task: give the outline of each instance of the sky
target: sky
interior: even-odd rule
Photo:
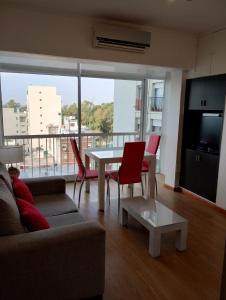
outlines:
[[[60,95],[62,100],[62,105],[71,104],[76,101],[77,103],[77,78],[68,76],[43,75],[39,75],[15,73],[5,73],[1,72],[1,81],[2,99],[3,105],[11,99],[13,99],[18,102],[22,105],[26,105],[26,101],[27,87],[30,85],[40,85],[55,86],[57,90],[57,95]],[[82,88],[81,97],[82,101],[87,100],[94,102],[96,104],[100,104],[104,102],[112,102],[114,95],[114,80],[110,79],[88,78],[82,78]]]

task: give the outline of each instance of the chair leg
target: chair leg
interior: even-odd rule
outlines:
[[[120,208],[120,185],[118,182],[118,214],[119,216]]]
[[[158,194],[157,185],[157,180],[155,175],[155,184],[156,194],[156,198]]]
[[[129,183],[131,184],[128,184],[128,188],[129,192],[128,190],[129,197],[133,197],[133,184]]]
[[[77,174],[74,184],[73,196],[73,200],[74,200],[76,187],[78,176]]]
[[[84,177],[83,179],[80,186],[79,193],[78,204],[78,208],[80,208],[80,201],[82,188],[85,180],[84,181]]]
[[[144,196],[144,190],[143,181],[141,177],[141,186],[142,192],[142,196]]]
[[[145,180],[145,186],[147,189],[147,180],[146,173],[144,174]]]

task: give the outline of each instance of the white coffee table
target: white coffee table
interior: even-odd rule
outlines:
[[[188,221],[158,201],[150,198],[146,199],[142,197],[135,197],[133,198],[129,198],[121,199],[120,214],[120,225],[126,226],[128,222],[128,214],[132,216],[147,229],[149,230],[149,252],[151,256],[156,257],[160,256],[161,236],[162,233],[172,231],[176,231],[176,248],[180,251],[186,250],[187,234],[187,229]]]

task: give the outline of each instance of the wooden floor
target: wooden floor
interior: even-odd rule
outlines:
[[[127,300],[167,300],[219,300],[219,295],[223,260],[224,244],[226,233],[226,216],[220,212],[186,195],[180,193],[176,193],[165,188],[161,182],[161,176],[158,180],[158,200],[160,201],[184,217],[189,220],[188,231],[188,249],[184,252],[179,252],[174,248],[175,238],[175,234],[171,233],[163,236],[162,240],[161,255],[159,258],[152,258],[148,252],[148,231],[132,218],[129,218],[129,225],[127,228],[119,226],[117,215],[117,186],[113,182],[111,186],[111,203],[110,208],[103,213],[98,211],[97,194],[97,182],[92,182],[90,188],[91,194],[82,193],[80,213],[88,220],[97,220],[106,228],[106,278],[104,298],[106,300],[120,299]],[[72,196],[72,183],[67,184],[67,193]],[[140,188],[138,185],[135,190],[135,194],[140,194]],[[125,186],[122,193],[126,195],[128,191]]]

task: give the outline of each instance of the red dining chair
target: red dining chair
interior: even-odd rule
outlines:
[[[146,148],[146,151],[152,154],[156,154],[159,146],[161,136],[157,134],[154,134],[150,135],[148,144]],[[148,173],[149,171],[149,163],[147,161],[143,160],[142,165],[142,173]],[[157,181],[155,176],[156,195],[157,193]],[[145,181],[146,183],[146,179],[145,177]]]
[[[80,203],[81,193],[84,182],[84,181],[98,178],[98,171],[96,170],[92,170],[88,168],[85,167],[82,161],[78,148],[77,143],[75,139],[70,139],[71,144],[74,155],[77,162],[78,168],[78,173],[76,176],[75,182],[74,183],[73,200],[74,200],[76,185],[78,180],[82,181],[81,182],[81,186],[80,184],[78,203],[78,208],[80,207]],[[106,172],[106,176],[110,173]]]
[[[118,212],[120,208],[120,185],[128,184],[141,183],[142,189],[142,195],[143,193],[143,188],[141,172],[142,170],[142,163],[144,155],[145,143],[146,142],[127,142],[124,146],[122,161],[118,171],[112,172],[111,173],[107,178],[107,193],[109,204],[110,206],[110,188],[109,183],[110,179],[111,179],[115,180],[118,184]],[[132,197],[133,195],[133,186],[131,186]]]

